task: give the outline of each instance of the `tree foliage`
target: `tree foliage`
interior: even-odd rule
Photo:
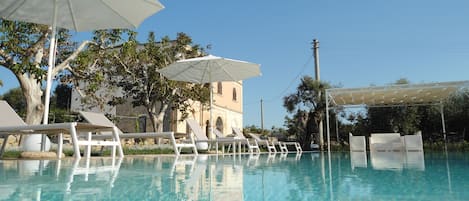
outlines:
[[[196,57],[203,55],[203,49],[198,45],[194,45],[191,38],[182,32],[177,35],[176,39],[172,40],[167,36],[157,42],[154,33],[150,33],[145,43],[141,44],[136,39],[137,33],[126,30],[119,32],[112,31],[104,32],[95,32],[95,43],[100,44],[114,44],[114,48],[110,50],[95,49],[91,48],[83,53],[76,63],[76,70],[74,70],[74,81],[76,85],[80,85],[80,81],[86,81],[86,84],[79,87],[85,92],[88,103],[94,102],[98,105],[110,104],[114,105],[121,104],[127,101],[131,101],[133,106],[144,106],[149,116],[155,131],[162,131],[162,124],[165,113],[177,108],[183,114],[183,118],[188,115],[192,100],[206,102],[209,94],[208,88],[202,85],[173,81],[167,79],[158,73],[158,70],[165,67],[179,59]],[[106,93],[97,93],[99,89],[107,89]],[[113,97],[103,99],[100,95]],[[101,100],[111,100],[106,103]],[[116,96],[117,91],[121,96]]]
[[[50,30],[47,26],[28,23],[9,21],[0,19],[0,65],[10,70],[15,75],[19,82],[26,102],[26,122],[32,124],[37,124],[41,122],[44,110],[43,99],[43,88],[42,84],[46,74],[47,62],[49,51],[49,42]],[[57,75],[62,71],[70,67],[70,61],[76,58],[77,54],[86,47],[89,41],[85,41],[79,45],[71,40],[71,35],[66,29],[59,29],[57,36],[56,67],[53,71],[53,77]]]
[[[17,114],[23,117],[26,113],[26,100],[22,92],[21,88],[12,88],[1,96],[0,99],[2,99],[8,102],[11,107],[15,110]]]
[[[318,133],[318,127],[319,123],[323,118],[325,110],[325,89],[330,88],[328,83],[315,80],[309,76],[304,76],[301,80],[296,92],[284,97],[284,106],[289,113],[293,115],[292,117],[286,117],[285,123],[289,133],[290,134],[295,136],[305,150],[310,149],[310,145],[312,140],[312,136],[314,133]],[[317,140],[319,135],[315,135]]]
[[[440,105],[423,105],[421,106],[407,106],[385,107],[367,107],[365,114],[352,114],[347,118],[350,124],[344,125],[343,129],[358,135],[363,135],[367,136],[371,133],[376,132],[396,132],[404,134],[412,134],[418,131],[422,131],[422,136],[425,141],[440,141],[444,140],[442,126],[440,109]],[[467,139],[466,134],[468,128],[467,123],[469,120],[469,90],[463,90],[456,93],[443,103],[445,119],[445,125],[449,136],[456,139],[461,140]],[[409,84],[410,82],[406,79],[399,79],[394,84]]]

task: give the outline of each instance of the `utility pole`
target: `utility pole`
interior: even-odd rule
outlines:
[[[320,76],[319,57],[319,42],[317,39],[313,39],[313,43],[312,41],[313,47],[313,54],[315,62],[315,77],[316,81],[320,81]],[[321,117],[318,127],[320,149],[322,150],[324,145],[323,126],[323,121]],[[321,96],[321,92],[318,93],[319,97]]]
[[[317,39],[313,39],[313,51],[315,63],[315,79],[318,81],[320,81],[320,76],[319,59],[319,41]]]
[[[260,101],[261,115],[261,128],[263,134],[264,131],[264,119],[263,104],[263,100],[262,97]]]

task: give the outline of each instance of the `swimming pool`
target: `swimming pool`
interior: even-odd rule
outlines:
[[[330,163],[326,153],[308,153],[283,155],[279,154],[241,155],[181,156],[177,158],[170,156],[127,156],[121,161],[112,162],[111,158],[93,158],[88,161],[84,159],[77,161],[68,158],[59,161],[17,160],[0,160],[0,200],[224,200],[380,200],[469,200],[469,156],[464,153],[432,153],[412,152],[351,153],[345,153],[332,153]]]

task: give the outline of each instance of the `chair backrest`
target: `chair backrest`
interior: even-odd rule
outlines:
[[[192,132],[195,136],[197,140],[208,140],[207,136],[204,133],[202,129],[196,120],[192,119],[186,119],[186,124],[188,125]]]
[[[223,136],[222,132],[219,130],[215,128],[213,130],[214,135],[215,134],[217,138],[222,138],[226,136]]]
[[[252,133],[248,133],[248,135],[255,139],[255,140],[259,142],[260,141],[264,141],[257,135]]]
[[[89,123],[91,124],[105,126],[112,127],[116,127],[121,135],[123,132],[111,121],[102,113],[88,112],[83,111],[79,111],[80,115]]]
[[[366,151],[366,147],[365,136],[353,136],[352,133],[349,133],[349,141],[350,151]]]
[[[370,139],[370,144],[381,143],[379,144],[397,143],[401,143],[400,134],[398,133],[383,133],[373,134],[372,132]]]
[[[0,100],[0,112],[1,110],[0,119],[0,126],[22,126],[27,125],[23,120],[13,109],[6,101],[2,100]]]
[[[423,144],[422,137],[420,134],[416,134],[414,135],[407,135],[403,136],[405,146],[406,150],[418,151],[422,151],[423,149]]]
[[[232,129],[235,134],[237,138],[242,139],[246,139],[244,135],[239,128],[233,127]]]

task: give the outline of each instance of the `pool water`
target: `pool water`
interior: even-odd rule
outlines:
[[[76,160],[69,159],[45,161],[31,160],[0,160],[0,200],[220,200],[224,201],[255,200],[417,200],[469,200],[469,156],[464,153],[383,152],[373,153],[356,152],[352,153],[332,153],[329,161],[328,153],[279,154],[241,155],[179,156],[127,156],[121,160],[113,161],[109,158],[96,158]]]

